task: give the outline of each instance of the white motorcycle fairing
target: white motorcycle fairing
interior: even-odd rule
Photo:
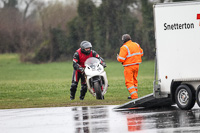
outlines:
[[[85,70],[86,81],[88,89],[92,95],[98,97],[95,95],[97,95],[95,91],[96,88],[94,88],[95,85],[93,84],[97,84],[94,82],[98,82],[98,84],[101,88],[101,95],[104,96],[107,91],[108,86],[108,82],[107,78],[106,73],[104,70],[104,67],[100,64],[100,60],[94,57],[92,57],[88,58],[85,62],[85,67],[86,65],[84,72]]]

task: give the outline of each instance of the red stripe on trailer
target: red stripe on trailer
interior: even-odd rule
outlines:
[[[200,14],[197,14],[197,19],[200,19]]]

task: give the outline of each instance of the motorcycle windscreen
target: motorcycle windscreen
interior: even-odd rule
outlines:
[[[85,66],[88,65],[89,66],[93,66],[93,65],[97,66],[100,62],[100,60],[94,57],[92,57],[88,58],[85,62]]]

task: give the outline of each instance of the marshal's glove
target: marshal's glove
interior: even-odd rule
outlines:
[[[117,57],[117,61],[119,56],[117,53],[116,59]]]

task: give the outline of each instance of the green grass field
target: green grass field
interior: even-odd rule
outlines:
[[[129,94],[125,86],[125,82],[123,72],[123,67],[119,62],[115,61],[106,61],[107,66],[105,70],[107,74],[109,85],[109,87],[104,100],[96,100],[88,91],[85,98],[83,101],[79,101],[80,89],[80,85],[78,86],[75,100],[70,101],[70,90],[72,74],[73,70],[72,66],[72,62],[73,61],[42,64],[20,63],[18,54],[1,54],[0,57],[0,109],[13,108],[19,108],[42,107],[49,107],[72,106],[82,106],[105,105],[118,105],[130,101],[126,98],[130,95]],[[153,92],[154,66],[154,61],[144,61],[140,66],[138,77],[139,84],[138,87],[138,93],[140,97]]]

